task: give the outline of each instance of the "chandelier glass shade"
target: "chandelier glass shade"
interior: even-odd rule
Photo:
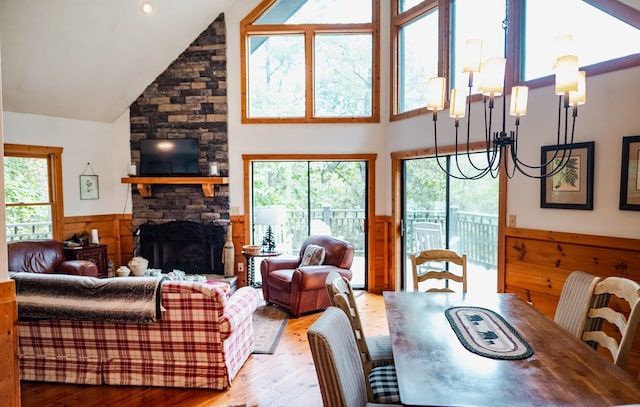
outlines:
[[[446,92],[446,79],[442,77],[428,78],[426,107],[433,112],[435,154],[438,164],[442,170],[452,177],[460,179],[477,179],[489,174],[495,179],[503,168],[509,179],[518,172],[530,178],[546,178],[561,172],[571,158],[578,107],[586,102],[586,77],[584,71],[579,71],[578,56],[571,54],[571,35],[565,35],[556,38],[557,57],[554,64],[555,78],[555,93],[558,97],[558,107],[556,148],[554,156],[538,165],[523,162],[518,153],[520,118],[527,114],[528,86],[513,86],[510,95],[509,115],[515,117],[515,129],[507,131],[507,109],[505,93],[506,78],[505,71],[507,52],[507,32],[510,24],[508,2],[507,0],[506,15],[502,23],[504,34],[504,57],[492,57],[482,60],[482,40],[472,39],[466,41],[462,72],[468,74],[468,88],[452,88],[449,97],[449,116],[455,120],[455,146],[454,155],[451,159],[454,170],[447,169],[441,162],[442,156],[439,152],[437,117],[439,111],[444,109]],[[481,154],[476,153],[472,160],[471,131],[471,103],[474,92],[474,81],[477,91],[481,93],[484,112],[484,147]],[[502,99],[500,123],[494,127],[495,102]],[[460,136],[460,121],[466,117],[466,136]]]

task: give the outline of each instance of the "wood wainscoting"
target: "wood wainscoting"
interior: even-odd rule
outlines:
[[[17,306],[15,292],[15,282],[12,280],[0,282],[0,331],[2,335],[0,342],[0,372],[2,372],[0,379],[0,405],[10,407],[15,407],[20,406],[20,389],[18,360],[17,355],[18,351]]]
[[[579,270],[604,278],[610,276],[624,277],[640,282],[640,240],[633,239],[515,228],[505,228],[506,253],[505,257],[505,276],[506,292],[515,293],[530,302],[548,317],[553,318],[563,284],[570,273]],[[635,339],[628,370],[636,376],[640,370],[640,332]]]
[[[132,214],[111,214],[107,215],[95,215],[64,217],[64,230],[63,235],[64,239],[69,239],[75,234],[90,233],[92,229],[97,229],[100,243],[107,245],[107,257],[113,261],[115,269],[121,265],[126,265],[133,256],[133,241],[132,218]]]

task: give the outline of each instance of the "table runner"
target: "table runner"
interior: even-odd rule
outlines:
[[[501,316],[491,310],[479,307],[452,307],[445,310],[445,314],[452,328],[461,342],[469,351],[485,357],[511,360],[527,358],[534,353],[533,349],[509,323]]]

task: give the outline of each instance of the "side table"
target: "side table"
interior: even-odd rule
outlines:
[[[64,252],[66,260],[87,260],[96,264],[98,271],[98,278],[106,278],[108,275],[107,245],[97,244],[98,245],[93,245],[77,247],[65,247]]]
[[[247,282],[247,286],[259,288],[262,284],[255,284],[255,269],[254,258],[261,258],[280,256],[283,252],[266,252],[248,253],[243,250],[242,253],[245,258],[246,262]]]

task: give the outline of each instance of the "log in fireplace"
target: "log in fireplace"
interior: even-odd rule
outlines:
[[[224,274],[224,269],[222,261],[222,253],[225,240],[226,226],[214,223],[201,223],[189,221],[172,221],[166,223],[158,224],[150,222],[140,225],[139,232],[140,255],[149,261],[149,268],[161,269],[165,272],[170,272],[176,269],[181,270],[188,274]]]

